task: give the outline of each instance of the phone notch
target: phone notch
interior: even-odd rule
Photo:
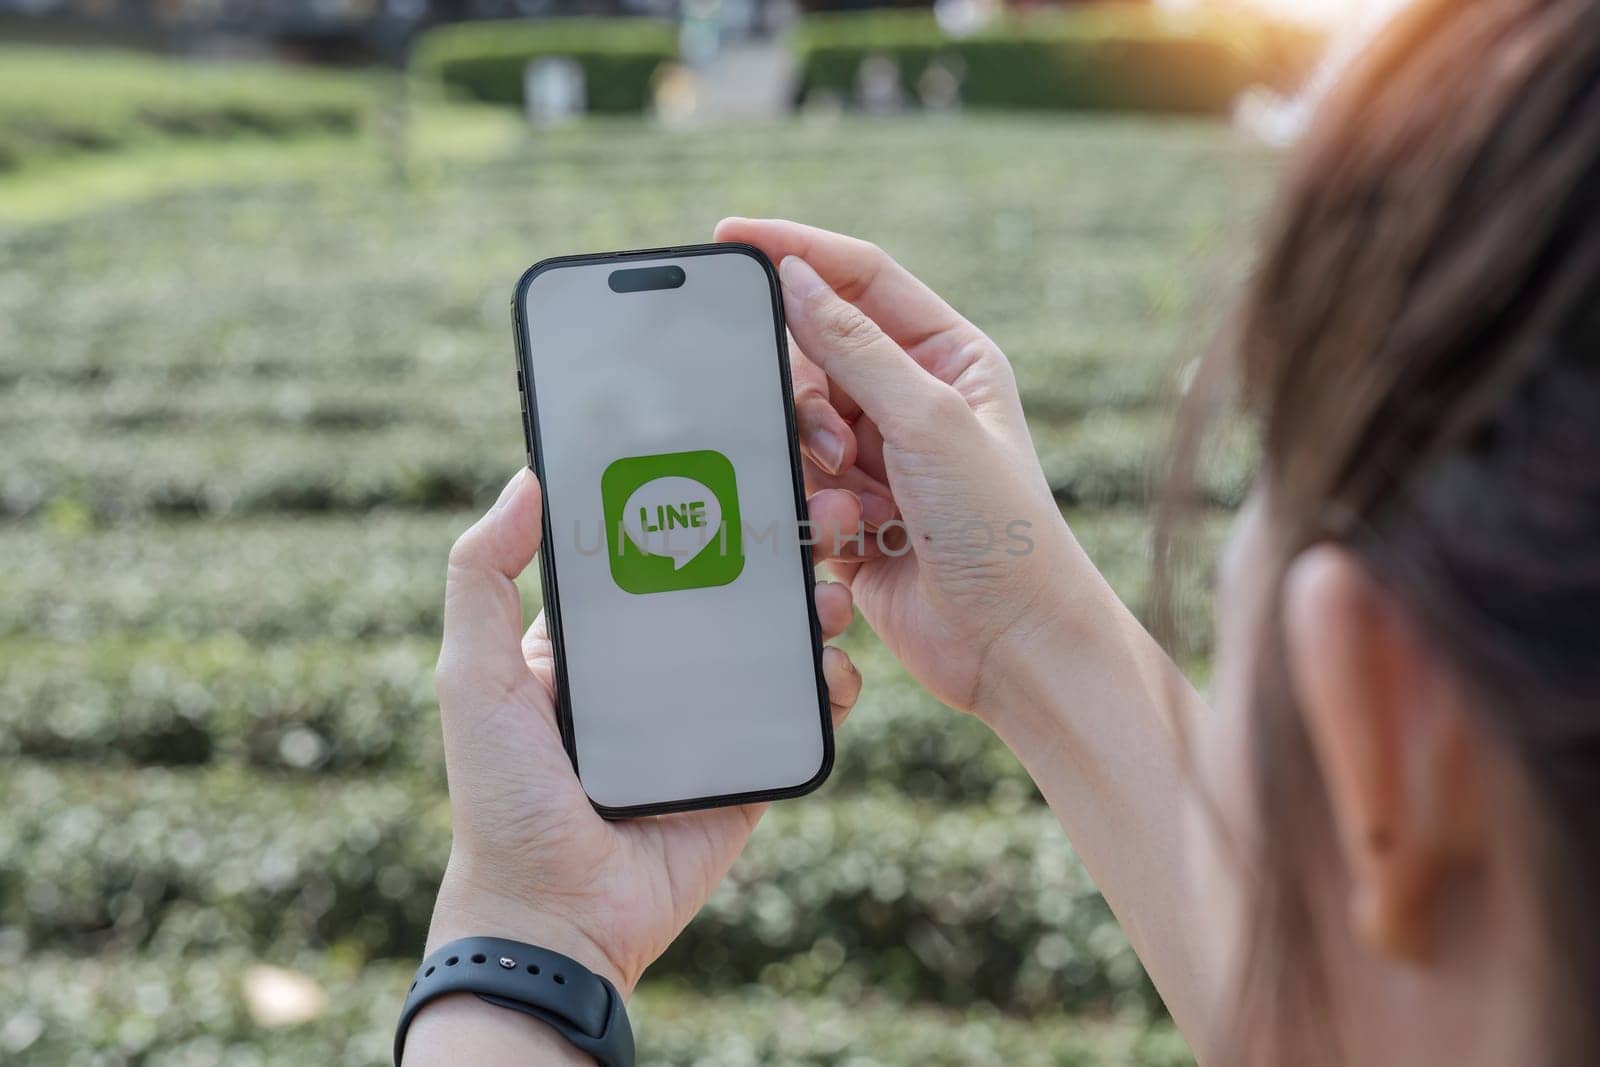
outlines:
[[[649,267],[616,270],[609,275],[609,286],[615,293],[627,293],[680,288],[686,283],[686,273],[683,268],[675,265],[662,265]]]

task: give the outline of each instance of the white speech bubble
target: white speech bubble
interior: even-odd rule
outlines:
[[[706,485],[694,479],[681,476],[666,476],[644,483],[631,494],[623,508],[622,528],[643,554],[672,558],[675,572],[690,562],[718,538],[722,521],[721,505],[717,497]]]

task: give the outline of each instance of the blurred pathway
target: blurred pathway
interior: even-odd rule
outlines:
[[[794,69],[792,57],[780,40],[734,42],[725,47],[711,64],[699,74],[696,120],[715,122],[730,120],[772,119],[787,113]]]

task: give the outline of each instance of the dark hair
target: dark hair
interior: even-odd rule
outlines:
[[[1290,703],[1277,593],[1290,562],[1311,545],[1334,540],[1358,554],[1415,618],[1437,652],[1468,682],[1485,725],[1516,757],[1543,825],[1535,829],[1557,992],[1571,995],[1557,1046],[1562,1063],[1600,1060],[1600,912],[1591,896],[1600,884],[1600,5],[1592,0],[1433,0],[1403,12],[1341,83],[1293,158],[1263,259],[1225,340],[1202,365],[1201,384],[1235,367],[1248,411],[1259,421],[1275,580],[1252,697],[1252,777],[1262,832],[1249,851],[1256,935],[1245,962],[1234,1038],[1216,1062],[1303,1063],[1341,1059],[1328,1025],[1327,989],[1312,919],[1311,850],[1332,836],[1307,737]],[[1180,425],[1173,499],[1183,498],[1210,388],[1199,386]],[[1170,550],[1170,536],[1159,534],[1158,566]]]

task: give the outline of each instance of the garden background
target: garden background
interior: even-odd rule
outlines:
[[[1142,609],[1148,584],[1152,487],[1180,385],[1247,263],[1278,157],[1230,127],[1214,100],[1181,116],[1164,107],[861,113],[847,99],[764,124],[681,124],[630,114],[531,129],[514,110],[452,97],[429,71],[313,71],[11,46],[0,50],[0,850],[0,1061],[23,1064],[383,1063],[449,845],[433,675],[447,547],[523,459],[507,300],[520,270],[548,254],[696,242],[725,214],[788,216],[876,240],[991,333],[1013,360],[1045,472],[1072,527],[1124,598]],[[633,1008],[644,1064],[1183,1064],[1190,1058],[1117,926],[1019,764],[982,728],[921,693],[859,622],[844,640],[867,680],[822,792],[772,809],[726,885],[644,982]],[[1207,466],[1201,540],[1214,543],[1246,484],[1250,450],[1232,441]],[[1187,591],[1184,661],[1203,683],[1209,643],[1204,573]],[[813,68],[823,89],[838,68],[838,34],[818,33],[832,51]],[[528,617],[537,609],[537,579],[524,583]]]

